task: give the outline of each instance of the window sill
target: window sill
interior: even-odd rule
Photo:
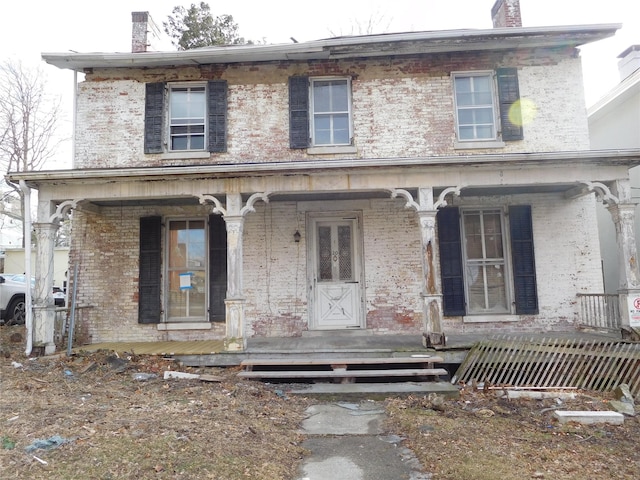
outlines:
[[[460,142],[456,141],[454,144],[454,149],[461,149],[459,150],[468,149],[479,149],[500,148],[504,148],[506,144],[502,141],[492,140],[494,141],[476,141]]]
[[[311,147],[307,148],[307,154],[312,155],[335,154],[344,154],[357,153],[357,146],[345,145],[343,146],[323,146]]]
[[[175,323],[161,323],[157,324],[157,330],[161,331],[184,330],[209,330],[213,327],[210,322],[177,322]]]
[[[194,152],[186,151],[178,151],[176,152],[166,152],[162,154],[161,158],[165,160],[182,159],[201,159],[210,158],[211,153],[206,151],[192,151]]]
[[[467,315],[463,317],[463,323],[497,323],[516,322],[519,320],[519,316],[515,315],[507,314],[487,314],[483,315]]]

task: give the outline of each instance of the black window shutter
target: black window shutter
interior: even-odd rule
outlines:
[[[145,111],[144,148],[144,153],[163,153],[163,121],[164,93],[165,85],[161,82],[156,83],[146,83]]]
[[[139,307],[138,322],[146,324],[159,323],[161,315],[161,221],[161,217],[140,217],[139,268]]]
[[[445,316],[461,316],[466,314],[461,243],[459,215],[459,209],[455,207],[447,207],[439,210],[437,214],[437,222],[443,297],[443,310]]]
[[[497,77],[500,117],[501,121],[502,140],[508,141],[523,140],[522,116],[519,99],[520,99],[517,68],[502,68],[497,70]]]
[[[309,79],[305,76],[295,76],[289,78],[289,92],[290,148],[295,149],[303,149],[309,147]]]
[[[516,314],[538,314],[538,306],[535,265],[531,208],[528,204],[520,206],[510,206],[509,211],[509,218],[513,269],[514,273],[514,286]]]
[[[227,238],[225,221],[221,215],[209,215],[209,308],[209,318],[212,322],[216,321],[225,322],[225,302],[227,287]]]
[[[227,148],[226,140],[227,136],[226,134],[227,130],[226,126],[227,116],[227,82],[224,80],[214,80],[208,82],[208,105],[209,135],[208,148],[209,152],[225,152]]]

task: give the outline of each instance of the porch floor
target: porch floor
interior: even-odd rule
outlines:
[[[346,332],[316,332],[300,337],[257,337],[248,339],[246,351],[226,351],[223,340],[143,342],[117,342],[99,343],[77,347],[74,351],[86,351],[111,350],[120,353],[129,353],[178,357],[186,364],[192,366],[228,366],[239,365],[244,359],[266,358],[270,357],[279,358],[290,356],[321,356],[341,357],[346,356],[389,357],[436,353],[423,347],[421,335],[379,335],[367,334],[360,331]],[[478,334],[447,335],[447,346],[437,347],[437,355],[443,357],[445,363],[462,363],[469,349],[477,342],[494,335]],[[583,331],[555,332],[514,334],[521,338],[546,339],[618,340],[621,336],[616,333]]]
[[[206,341],[172,341],[150,342],[109,342],[84,345],[73,349],[76,351],[82,351],[93,352],[101,350],[108,350],[120,353],[133,353],[143,355],[159,355],[166,356],[189,355],[211,355],[218,354],[225,351],[224,340],[208,340]]]

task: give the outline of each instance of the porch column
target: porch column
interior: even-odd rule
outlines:
[[[442,326],[443,311],[442,306],[442,290],[439,260],[438,244],[435,231],[437,210],[434,205],[432,188],[419,188],[418,193],[418,201],[419,207],[417,211],[420,227],[422,253],[421,257],[423,273],[423,307],[425,323],[425,331],[423,335],[423,342],[425,347],[445,344],[445,337]]]
[[[240,215],[224,215],[226,225],[227,237],[227,270],[228,274],[227,285],[227,293],[225,301],[226,311],[226,338],[228,350],[241,350],[245,348],[244,329],[244,310],[245,298],[243,294],[243,235],[244,217]],[[230,201],[228,196],[227,205]]]
[[[634,229],[635,211],[636,205],[629,203],[619,203],[608,206],[615,225],[619,270],[619,299],[622,327],[640,327],[640,278]]]
[[[53,354],[55,350],[54,335],[55,313],[55,306],[52,294],[53,280],[53,260],[55,235],[58,228],[58,223],[33,223],[36,242],[35,283],[32,300],[33,306],[33,317],[34,347],[44,347],[45,355]],[[26,277],[30,278],[30,273],[26,271]]]

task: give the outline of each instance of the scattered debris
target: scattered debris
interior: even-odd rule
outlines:
[[[22,368],[23,366],[23,364],[18,362],[12,361],[11,364],[14,368]]]
[[[636,415],[635,409],[634,405],[623,401],[611,400],[609,403],[610,407],[614,409],[616,412],[632,417]]]
[[[151,379],[157,378],[158,375],[153,373],[145,373],[140,372],[132,374],[133,381],[134,380],[139,381],[147,381]]]
[[[72,441],[63,437],[56,435],[46,439],[42,440],[42,439],[35,440],[33,443],[26,447],[25,446],[25,450],[28,454],[38,449],[47,450],[53,449]]]
[[[208,374],[196,374],[192,373],[175,371],[168,370],[164,372],[164,379],[198,379],[204,382],[222,382],[223,378],[221,376],[217,376]]]
[[[554,417],[562,424],[569,422],[574,422],[582,424],[591,424],[604,423],[616,425],[621,425],[624,421],[624,416],[620,413],[608,411],[570,411],[558,410],[554,412]]]
[[[562,392],[555,389],[552,391],[530,390],[524,389],[507,389],[503,388],[499,389],[495,388],[489,388],[495,391],[497,397],[509,400],[518,399],[533,399],[537,400],[546,399],[551,399],[572,400],[576,398],[576,392]]]
[[[165,380],[170,379],[199,379],[201,375],[197,374],[189,373],[174,371],[165,371],[164,374],[164,378]]]

